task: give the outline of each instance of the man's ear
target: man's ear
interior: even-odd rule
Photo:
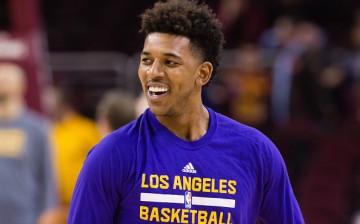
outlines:
[[[204,62],[200,65],[199,66],[197,74],[196,84],[202,86],[206,85],[209,81],[211,77],[213,69],[213,67],[211,63],[206,61],[207,62]]]

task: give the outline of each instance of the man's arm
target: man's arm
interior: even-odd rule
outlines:
[[[304,222],[298,203],[294,195],[290,182],[284,161],[279,151],[273,143],[268,140],[264,146],[266,149],[264,155],[264,161],[265,183],[263,191],[263,198],[260,211],[259,220],[260,223],[294,224],[302,224]]]
[[[108,144],[100,143],[92,149],[87,158],[81,171],[77,181],[70,206],[70,210],[68,224],[94,224],[113,223],[113,218],[117,208],[120,198],[119,191],[119,187],[116,180],[120,179],[121,175],[117,171],[116,167],[120,161],[116,161],[116,156],[110,154],[112,146]]]

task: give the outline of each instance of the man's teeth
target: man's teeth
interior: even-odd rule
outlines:
[[[164,92],[168,91],[168,88],[164,87],[149,87],[149,91],[154,92]]]

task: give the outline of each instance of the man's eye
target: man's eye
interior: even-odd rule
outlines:
[[[151,60],[147,58],[144,58],[141,60],[143,64],[147,65],[151,64],[152,61]]]
[[[178,64],[178,63],[170,60],[166,60],[165,63],[166,65],[171,66],[177,66]]]

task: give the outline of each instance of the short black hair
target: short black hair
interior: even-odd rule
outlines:
[[[194,50],[202,57],[203,61],[209,61],[213,66],[213,73],[209,81],[206,86],[210,84],[211,81],[218,71],[220,59],[220,55],[223,48],[224,38],[221,28],[221,24],[211,9],[206,4],[198,4],[196,0],[170,0],[166,1],[158,1],[152,9],[147,9],[144,13],[140,15],[141,21],[141,28],[140,32],[145,33],[145,35],[156,32],[165,33],[188,37]]]

